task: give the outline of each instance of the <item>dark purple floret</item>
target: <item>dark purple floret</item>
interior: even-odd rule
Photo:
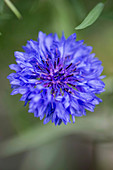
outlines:
[[[63,34],[59,41],[57,34],[51,34],[47,35],[41,32],[39,32],[38,40],[36,41],[31,40],[27,42],[27,45],[23,47],[25,52],[15,52],[15,55],[17,64],[10,64],[9,68],[16,71],[16,73],[12,73],[7,77],[10,81],[11,87],[14,89],[11,94],[13,95],[19,93],[23,95],[20,100],[25,101],[25,105],[29,102],[29,112],[33,112],[35,117],[40,117],[40,119],[44,119],[44,124],[49,122],[50,120],[56,124],[54,125],[60,125],[63,121],[66,125],[70,120],[70,115],[72,116],[73,124],[75,121],[75,116],[80,117],[86,114],[85,108],[86,109],[93,112],[96,105],[103,101],[94,94],[99,94],[104,91],[105,84],[101,80],[105,76],[100,76],[103,70],[101,63],[98,59],[94,57],[94,54],[91,55],[92,47],[84,45],[82,41],[76,41],[76,34],[73,34],[66,40]]]

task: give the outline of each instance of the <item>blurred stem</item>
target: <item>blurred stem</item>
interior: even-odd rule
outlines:
[[[17,17],[19,19],[23,18],[22,17],[20,13],[14,5],[10,0],[4,0],[4,1],[6,4],[12,11]]]

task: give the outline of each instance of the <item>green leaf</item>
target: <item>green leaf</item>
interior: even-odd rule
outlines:
[[[101,2],[97,4],[89,13],[80,25],[75,28],[76,30],[83,29],[91,25],[97,20],[101,13],[104,7],[104,3]]]
[[[4,0],[6,4],[13,12],[17,17],[19,19],[23,18],[22,17],[19,11],[18,10],[10,0]]]

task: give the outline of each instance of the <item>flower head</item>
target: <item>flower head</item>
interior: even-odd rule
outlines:
[[[41,32],[39,32],[38,40],[36,41],[31,40],[27,42],[27,45],[23,47],[25,52],[15,52],[15,55],[17,64],[10,64],[9,68],[16,71],[16,73],[12,73],[7,77],[10,81],[11,86],[13,90],[11,94],[14,95],[18,93],[23,94],[20,100],[25,101],[25,105],[29,102],[29,112],[33,112],[35,117],[40,117],[40,119],[44,119],[44,124],[49,122],[50,120],[56,124],[54,125],[60,125],[63,121],[66,125],[70,120],[70,115],[72,116],[73,124],[75,121],[75,116],[80,117],[86,114],[85,108],[93,113],[95,106],[96,105],[103,101],[94,94],[99,94],[104,91],[105,84],[100,80],[105,77],[100,75],[104,68],[101,65],[101,61],[94,57],[96,54],[91,54],[92,48],[91,46],[87,46],[83,44],[83,40],[79,41],[76,41],[76,34],[72,34],[69,38],[65,39],[64,34],[62,36],[60,40],[56,34],[51,34],[47,35]]]

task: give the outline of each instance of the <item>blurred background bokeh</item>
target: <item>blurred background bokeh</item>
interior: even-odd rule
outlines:
[[[75,27],[81,23],[88,13],[96,4],[100,2],[99,0],[11,0],[15,5],[22,15],[22,19],[18,20],[12,11],[4,3],[4,8],[0,15],[0,33],[1,31],[0,40],[0,170],[76,170],[113,170],[113,0],[106,1],[104,9],[100,17],[94,24],[87,28],[82,30],[76,31]],[[71,34],[76,32],[78,41],[84,38],[85,44],[93,46],[93,51],[102,62],[104,67],[103,75],[106,75],[105,81],[106,85],[106,91],[99,96],[104,100],[100,105],[96,107],[93,113],[87,111],[87,117],[77,118],[75,124],[62,125],[56,128],[51,122],[45,125],[39,119],[35,118],[33,114],[28,113],[28,106],[23,107],[24,103],[19,101],[21,95],[12,96],[10,95],[11,91],[10,85],[7,77],[11,72],[9,68],[9,64],[15,63],[14,51],[22,51],[22,45],[25,45],[28,40],[32,39],[37,41],[38,33],[40,30],[48,34],[56,32],[60,36],[64,30],[66,38]]]

